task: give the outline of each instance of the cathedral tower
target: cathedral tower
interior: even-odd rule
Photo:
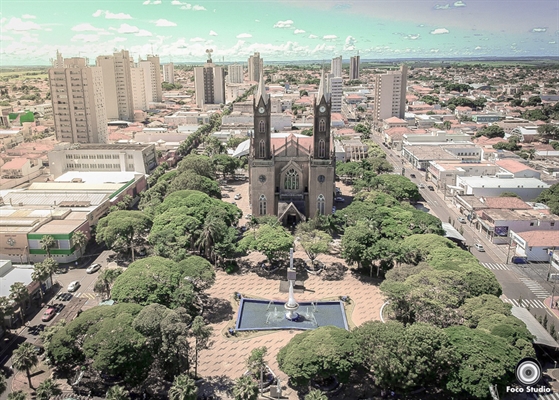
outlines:
[[[318,94],[314,101],[313,107],[314,109],[314,123],[313,136],[314,140],[313,147],[314,151],[312,156],[316,159],[330,159],[331,135],[330,136],[331,115],[331,97],[326,80],[325,79],[324,71],[322,71],[321,79]]]
[[[260,76],[260,80],[257,93],[253,100],[254,124],[254,131],[252,141],[252,145],[253,157],[256,159],[269,159],[272,157],[271,150],[271,103],[264,84],[263,74],[261,72]]]

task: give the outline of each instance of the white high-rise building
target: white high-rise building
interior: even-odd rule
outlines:
[[[104,90],[106,106],[107,120],[119,120],[134,121],[134,110],[131,75],[131,68],[133,65],[133,61],[130,57],[129,52],[125,50],[121,50],[121,52],[117,52],[112,55],[102,56],[98,56],[96,60],[96,65],[101,68],[103,75]]]
[[[338,57],[336,57],[332,59],[331,64],[331,75],[336,78],[342,76],[342,57],[341,55]]]
[[[77,143],[108,143],[107,119],[105,109],[105,100],[102,68],[98,67],[89,67],[85,58],[76,58],[63,59],[63,66],[51,68],[48,71],[50,88],[53,108],[53,113],[57,140],[64,142]]]
[[[146,94],[146,87],[144,75],[144,69],[136,67],[131,68],[132,93],[134,110],[148,110],[149,106]]]
[[[350,66],[349,79],[351,80],[355,80],[359,79],[360,58],[359,54],[350,58]]]
[[[375,75],[375,86],[374,113],[373,117],[374,121],[379,122],[393,116],[403,119],[405,116],[405,107],[407,83],[407,65],[402,65],[398,71],[390,71],[384,74]]]
[[[263,59],[260,58],[260,53],[255,51],[254,55],[249,57],[248,62],[248,80],[251,81],[257,82],[260,80],[260,76],[263,70]]]
[[[342,109],[343,87],[343,81],[341,77],[335,77],[331,75],[330,76],[328,81],[331,95],[331,113],[341,113]]]
[[[172,84],[174,84],[174,66],[172,62],[168,63],[163,65],[163,81]]]
[[[161,72],[159,57],[154,55],[148,55],[146,60],[139,59],[138,66],[144,70],[144,80],[146,87],[146,96],[148,102],[162,102]]]
[[[64,59],[61,54],[57,49],[56,58],[50,60],[53,68],[64,68]]]
[[[234,65],[229,65],[228,70],[228,79],[229,83],[243,83],[244,79],[244,70],[243,65],[237,64],[232,64]]]
[[[225,103],[225,74],[223,68],[213,64],[211,57],[203,67],[194,67],[195,87],[196,103],[198,108],[203,108],[205,104],[218,104]]]

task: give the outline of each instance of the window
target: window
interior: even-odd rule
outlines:
[[[290,169],[286,174],[285,177],[284,188],[287,190],[295,190],[299,189],[299,183],[298,174],[294,169]]]
[[[555,224],[555,222],[551,222],[550,225],[551,226],[553,227]]]
[[[259,158],[264,158],[266,157],[265,146],[265,142],[264,140],[260,140],[259,145]]]
[[[265,121],[261,120],[260,122],[259,120],[259,133],[265,133],[265,125],[266,127]]]
[[[324,215],[325,213],[325,197],[321,194],[320,194],[317,199],[317,211],[319,215]]]
[[[532,222],[531,221],[530,226],[534,226],[534,223]]]
[[[322,138],[319,142],[318,155],[319,158],[324,158],[325,156],[325,142]]]
[[[266,215],[267,211],[267,203],[266,198],[264,195],[260,195],[259,200],[259,211],[260,215]]]
[[[320,119],[319,122],[319,132],[325,132],[326,130],[326,124],[325,119]]]

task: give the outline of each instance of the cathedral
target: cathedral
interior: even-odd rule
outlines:
[[[331,98],[323,72],[318,93],[313,104],[313,136],[306,136],[293,133],[285,134],[271,134],[271,101],[265,89],[263,77],[261,76],[257,93],[253,99],[254,129],[250,142],[249,155],[249,191],[252,214],[256,217],[267,215],[276,216],[285,226],[292,226],[315,216],[331,214],[333,210],[335,183],[335,159],[333,142],[330,131],[331,121]]]

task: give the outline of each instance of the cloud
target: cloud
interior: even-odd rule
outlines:
[[[36,19],[36,16],[28,14],[23,14],[22,17],[22,19]]]
[[[351,36],[347,36],[345,40],[344,46],[344,50],[348,51],[352,51],[355,50],[355,46],[356,40],[355,38]]]
[[[455,7],[465,7],[466,5],[463,1],[459,0],[460,1],[456,1],[453,5]]]
[[[447,34],[450,32],[445,28],[438,28],[430,32],[430,34],[435,35],[443,34]]]
[[[97,10],[96,12],[91,15],[94,17],[99,17],[102,15],[104,15],[106,19],[113,19],[122,20],[133,19],[131,15],[130,14],[122,13],[113,13],[107,10]]]
[[[333,40],[337,39],[337,36],[335,35],[326,35],[321,38],[324,40]]]
[[[103,31],[103,29],[94,27],[94,26],[89,23],[81,23],[71,28],[72,31],[80,32],[89,31]]]
[[[277,28],[291,28],[294,22],[291,20],[286,20],[284,21],[279,21],[272,27]]]
[[[120,34],[132,34],[137,33],[141,30],[137,27],[125,23],[121,24],[119,28],[109,28],[110,30],[114,30],[118,32]]]
[[[161,0],[155,0],[152,4],[156,5],[161,4]]]
[[[408,34],[410,35],[406,35],[402,38],[412,40],[416,40],[420,38],[420,34]]]
[[[191,8],[195,11],[206,11],[206,8],[200,5],[195,5]]]
[[[147,5],[151,4],[150,0],[147,0],[142,3],[143,5]]]
[[[6,22],[8,20],[6,19],[8,18],[4,17],[0,19],[0,24],[2,24]]]
[[[184,10],[188,10],[192,9],[192,5],[190,4],[187,4],[183,5],[179,8]]]
[[[72,42],[79,42],[90,43],[99,41],[100,37],[99,35],[95,34],[76,34],[78,35],[74,35],[71,39]]]
[[[198,37],[194,37],[196,38],[192,38],[191,37],[190,42],[205,42],[205,39]]]
[[[442,5],[438,5],[438,4],[434,6],[434,9],[437,10],[445,10],[450,9],[450,4]]]
[[[177,24],[173,22],[169,21],[165,19],[160,19],[156,21],[152,21],[159,27],[170,27],[177,26]]]
[[[13,37],[2,35],[0,35],[0,41],[13,41],[14,39]]]
[[[6,31],[23,32],[33,30],[39,30],[42,28],[38,24],[32,21],[23,21],[21,18],[11,17],[7,24],[3,26],[3,29],[8,30]]]
[[[310,39],[316,39],[319,37],[317,35],[311,34],[309,36]]]
[[[38,43],[40,42],[37,36],[27,34],[29,35],[24,35],[20,40],[20,42],[31,43]]]
[[[209,35],[212,36],[218,36],[218,35],[215,31],[211,30],[210,29]]]
[[[127,38],[120,37],[116,37],[112,39],[111,38],[110,42],[118,43],[119,42],[123,42],[127,41]]]
[[[294,32],[294,34],[300,34],[305,33],[305,30],[299,29],[295,29]]]
[[[146,30],[140,29],[135,35],[135,36],[142,37],[150,37],[154,35],[150,32]]]
[[[531,30],[531,32],[535,33],[539,33],[546,32],[547,30],[547,28],[545,27],[536,27]]]
[[[253,36],[250,34],[246,33],[242,33],[238,35],[237,34],[236,38],[250,38]]]
[[[192,6],[191,4],[179,1],[180,0],[173,0],[171,3],[171,5],[180,6],[185,6],[180,8],[186,9],[190,9]]]

